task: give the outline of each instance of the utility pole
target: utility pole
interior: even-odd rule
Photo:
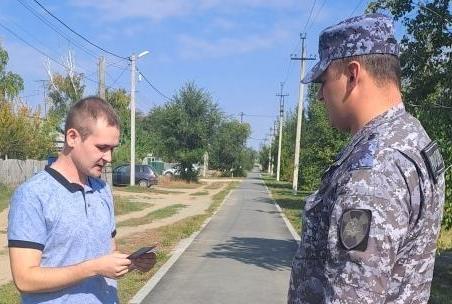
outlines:
[[[98,87],[98,96],[103,99],[105,100],[106,96],[105,76],[105,57],[101,56],[99,59],[98,66],[98,78],[99,82]]]
[[[300,34],[300,38],[302,41],[301,57],[297,57],[293,55],[291,57],[292,60],[300,60],[301,64],[300,68],[301,70],[300,74],[299,93],[298,105],[297,126],[296,132],[295,153],[294,163],[293,182],[293,192],[296,196],[298,189],[298,183],[299,163],[300,145],[301,131],[303,110],[304,92],[304,84],[301,82],[304,77],[305,71],[305,61],[310,60],[314,60],[317,58],[305,57],[305,46],[306,34]]]
[[[281,159],[282,139],[283,120],[284,112],[284,97],[289,96],[288,94],[283,94],[283,88],[284,84],[282,82],[280,83],[281,89],[280,93],[275,95],[280,97],[280,107],[279,128],[279,143],[278,147],[277,168],[277,181],[281,180],[280,179],[280,173]]]
[[[274,140],[276,139],[277,125],[277,120],[275,120],[273,124],[273,131],[272,136]],[[273,157],[272,156],[272,161],[271,174],[273,177],[274,167],[275,165]]]
[[[269,159],[268,166],[268,173],[271,174],[271,166],[272,168],[271,163],[272,163],[271,158],[271,154],[272,138],[273,130],[274,129],[270,128],[269,141],[269,148],[268,161]]]
[[[130,185],[133,186],[135,185],[135,110],[136,112],[135,105],[135,96],[136,74],[136,55],[132,54],[130,58],[131,64],[131,88],[130,97],[131,125],[131,152],[130,175]]]
[[[240,112],[240,114],[239,114],[241,118],[240,119],[240,123],[243,123],[243,116],[245,115],[244,112]]]
[[[42,84],[43,90],[43,94],[44,112],[44,119],[47,115],[48,109],[47,89],[47,86],[48,80],[35,80],[35,82],[40,82]]]

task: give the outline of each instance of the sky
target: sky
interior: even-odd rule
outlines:
[[[365,0],[160,0],[37,0],[46,8],[70,27],[90,41],[108,51],[125,58],[148,50],[149,54],[138,59],[137,64],[138,68],[161,94],[157,93],[145,80],[137,81],[136,105],[139,110],[146,113],[154,106],[163,104],[187,82],[193,82],[208,92],[226,115],[240,120],[239,113],[244,112],[243,120],[251,125],[252,134],[248,146],[258,149],[269,132],[279,112],[279,100],[280,84],[284,82],[285,111],[295,111],[297,102],[300,72],[300,61],[290,60],[291,53],[300,56],[301,48],[300,33],[306,33],[306,43],[307,55],[317,55],[318,36],[321,30],[346,18],[363,13],[367,4]],[[49,80],[48,71],[64,73],[69,50],[73,56],[76,70],[85,74],[86,95],[97,94],[97,62],[99,56],[105,56],[107,67],[106,86],[113,88],[123,88],[130,92],[130,67],[128,61],[108,54],[92,46],[72,33],[40,8],[34,0],[0,0],[0,42],[10,55],[7,69],[21,75],[25,82],[25,88],[21,95],[26,103],[34,107],[43,106],[44,89],[42,80]],[[316,62],[307,62],[307,70]]]

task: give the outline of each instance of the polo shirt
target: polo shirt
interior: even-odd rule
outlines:
[[[73,265],[111,253],[112,249],[112,239],[116,234],[113,200],[110,188],[104,181],[96,178],[88,177],[86,186],[69,182],[65,177],[55,170],[47,166],[44,171],[40,172],[18,187],[11,199],[8,227],[8,247],[32,248],[42,251],[41,267],[61,267]],[[102,276],[94,276],[57,292],[41,293],[22,293],[22,303],[118,303],[116,281]]]

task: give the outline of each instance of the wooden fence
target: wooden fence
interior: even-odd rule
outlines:
[[[17,160],[13,159],[3,160],[0,159],[0,184],[2,184],[14,187],[17,186],[35,174],[43,170],[48,161],[28,160]],[[104,169],[101,178],[105,181],[111,186],[112,184],[112,170],[110,165],[104,166]]]

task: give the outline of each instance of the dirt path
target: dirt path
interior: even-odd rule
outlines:
[[[212,201],[212,197],[217,193],[223,190],[230,180],[226,180],[221,179],[217,180],[202,180],[203,185],[197,188],[189,189],[171,189],[155,186],[155,192],[137,193],[114,189],[112,193],[116,196],[120,196],[136,202],[150,203],[150,206],[142,210],[121,215],[116,217],[116,222],[119,223],[128,219],[142,217],[150,212],[176,204],[181,204],[186,206],[173,216],[153,221],[152,223],[138,226],[126,226],[117,228],[117,239],[126,238],[130,235],[147,229],[160,227],[171,224],[188,217],[203,213],[209,206]],[[6,233],[8,208],[0,213],[0,286],[12,280],[11,276],[8,254]],[[196,195],[197,192],[204,192],[208,191],[208,195]],[[208,189],[213,186],[217,189]]]

